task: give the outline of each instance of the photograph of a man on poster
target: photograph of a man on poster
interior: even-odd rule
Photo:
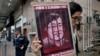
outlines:
[[[64,31],[62,19],[61,15],[60,15],[57,13],[56,13],[52,12],[54,13],[49,13],[47,16],[48,19],[46,19],[47,24],[46,22],[47,26],[45,24],[44,30],[45,28],[45,32],[46,30],[48,35],[46,38],[45,37],[43,41],[44,47],[45,48],[59,47],[63,45],[70,44],[68,39],[64,39]]]
[[[62,9],[51,9],[45,10],[47,9],[42,10],[44,9],[40,10],[35,10],[36,21],[38,33],[39,39],[42,41],[43,49],[44,54],[48,56],[49,54],[51,56],[51,54],[59,52],[62,52],[67,51],[65,52],[72,50],[73,49],[73,45],[71,33],[70,22],[69,18],[68,9],[64,8],[60,8]]]

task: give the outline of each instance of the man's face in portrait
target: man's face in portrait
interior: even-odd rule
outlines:
[[[52,41],[52,39],[57,40],[58,40],[62,39],[64,34],[63,31],[63,25],[61,17],[59,17],[55,20],[53,20],[49,23],[47,29],[48,27],[47,31],[48,29],[48,36]]]

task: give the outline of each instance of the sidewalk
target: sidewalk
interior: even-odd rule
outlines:
[[[80,51],[79,56],[100,56],[100,52],[99,54],[100,50],[100,46],[96,46],[91,49],[93,49],[96,51],[89,50],[91,51],[85,52],[81,52]],[[15,56],[15,50],[12,42],[7,42],[7,52],[6,56]],[[28,52],[27,50],[26,55],[27,56],[33,56],[35,55],[31,52]],[[2,56],[2,52],[1,41],[0,44],[0,56]]]
[[[79,56],[100,56],[100,46],[96,46],[94,47],[89,50],[85,52],[81,52],[80,51]]]
[[[15,56],[15,49],[12,42],[7,42],[7,46],[6,50],[7,48],[6,52],[7,52],[6,56]],[[26,55],[27,56],[33,56],[35,55],[31,52],[28,52],[27,50]],[[0,42],[0,56],[2,56],[2,47]]]

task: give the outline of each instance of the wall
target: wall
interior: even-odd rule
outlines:
[[[92,3],[93,9],[94,10],[98,10],[100,13],[100,5],[99,7],[100,3],[100,2],[93,0],[92,0],[93,4]]]

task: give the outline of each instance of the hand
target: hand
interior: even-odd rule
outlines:
[[[19,48],[21,49],[22,51],[24,47],[25,46],[23,46]]]
[[[31,46],[34,52],[37,53],[38,53],[42,46],[40,43],[42,42],[40,41],[39,40],[37,36],[36,35],[33,39],[32,46]]]

